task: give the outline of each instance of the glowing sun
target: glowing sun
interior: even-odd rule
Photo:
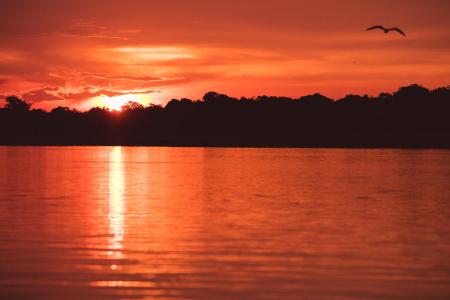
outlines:
[[[130,95],[119,95],[121,96],[105,97],[104,100],[105,108],[106,106],[109,110],[116,111],[120,111],[122,110],[122,106],[126,104],[128,102],[134,100],[132,99],[131,99]]]
[[[110,111],[115,111],[119,112],[122,111],[122,107],[129,102],[136,102],[144,106],[148,105],[149,102],[148,95],[144,94],[139,94],[132,93],[128,94],[114,96],[109,96],[103,95],[92,98],[89,102],[86,103],[86,107],[99,107],[107,109]]]

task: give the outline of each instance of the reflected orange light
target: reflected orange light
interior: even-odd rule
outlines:
[[[108,214],[109,232],[110,236],[109,241],[109,250],[108,255],[116,259],[122,258],[122,251],[123,245],[122,245],[124,234],[124,216],[125,212],[124,197],[125,184],[124,179],[123,156],[121,147],[114,147],[111,151],[109,157],[109,207]],[[117,269],[117,265],[111,265],[111,269]]]

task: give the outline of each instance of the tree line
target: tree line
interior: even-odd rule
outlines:
[[[201,100],[173,99],[164,106],[152,105],[147,107],[135,102],[127,103],[120,113],[97,107],[83,112],[64,107],[57,107],[49,112],[32,108],[31,104],[15,96],[7,97],[5,106],[0,109],[0,144],[7,145],[136,145],[159,146],[232,146],[255,147],[371,147],[450,148],[450,86],[431,90],[415,84],[400,89],[392,94],[382,93],[376,97],[349,95],[341,99],[334,100],[319,94],[310,95],[297,98],[265,96],[238,99],[214,92],[207,92]]]

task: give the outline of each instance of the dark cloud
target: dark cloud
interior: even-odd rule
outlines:
[[[20,24],[16,22],[7,23],[0,27],[0,33],[10,37],[33,38],[48,38],[52,36],[62,36],[87,39],[105,39],[128,40],[128,36],[141,32],[140,30],[134,29],[119,29],[111,28],[107,26],[101,25],[93,21],[78,20],[66,21],[60,21],[46,20],[48,21],[32,22]]]
[[[120,92],[105,90],[99,90],[94,92],[89,90],[90,89],[84,89],[84,90],[80,92],[68,93],[59,93],[58,95],[67,100],[71,100],[76,102],[81,101],[87,100],[87,99],[103,95],[110,97],[114,96],[123,95],[123,94],[124,93]]]
[[[119,91],[103,89],[99,90],[92,90],[89,88],[85,88],[82,92],[66,93],[58,93],[58,95],[61,99],[70,100],[74,102],[78,102],[90,99],[99,96],[106,96],[111,97],[124,95],[135,94],[145,94],[154,93],[160,91],[150,90],[128,91]]]
[[[115,76],[99,73],[82,72],[81,75],[86,79],[92,78],[108,80],[123,80],[130,81],[151,82],[156,82],[163,81],[166,79],[162,77],[148,76]]]
[[[36,103],[46,101],[50,101],[63,100],[63,98],[59,97],[59,96],[48,92],[55,92],[59,89],[56,87],[45,87],[47,88],[33,90],[27,93],[22,94],[22,98],[27,101],[34,103]]]
[[[60,30],[57,33],[69,36],[84,38],[101,39],[110,39],[127,40],[128,38],[122,34],[125,32],[123,31],[109,29],[107,26],[103,26],[91,21],[75,21],[68,24]],[[125,33],[131,33],[129,31]]]

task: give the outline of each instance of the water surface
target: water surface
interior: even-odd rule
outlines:
[[[0,147],[0,299],[328,299],[450,299],[450,151],[424,150],[274,149],[78,147]]]

